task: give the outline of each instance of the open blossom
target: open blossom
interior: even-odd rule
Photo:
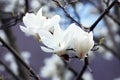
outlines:
[[[48,18],[42,15],[42,8],[36,13],[38,14],[30,13],[26,13],[26,14],[23,18],[23,22],[25,26],[25,27],[20,25],[20,29],[28,35],[34,35],[34,36],[39,33],[39,32],[41,29],[49,31],[53,26],[54,28],[54,24],[57,24],[59,22],[60,18],[60,16],[58,15],[53,16],[52,18]]]
[[[86,55],[93,47],[94,46],[93,33],[91,32],[87,33],[89,32],[86,32],[76,25],[74,24],[73,23],[74,27],[74,32],[73,43],[73,47],[76,51],[78,57],[82,58],[86,56]]]
[[[46,52],[54,52],[59,55],[64,55],[66,52],[66,50],[69,46],[73,35],[73,31],[72,31],[74,27],[75,26],[70,25],[66,30],[62,30],[59,25],[60,24],[55,25],[53,34],[49,33],[51,32],[45,31],[44,30],[39,32],[39,34],[41,38],[42,42],[46,47],[41,46],[41,49]]]
[[[91,31],[90,33],[86,32],[83,30],[78,26],[73,23],[65,30],[62,30],[59,25],[60,24],[57,24],[55,25],[53,34],[49,33],[51,32],[45,31],[44,30],[39,32],[39,34],[41,38],[42,42],[46,47],[41,46],[41,49],[46,52],[54,52],[58,54],[59,55],[64,55],[66,52],[66,50],[71,48],[75,50],[78,57],[82,58],[86,56],[86,55],[93,47],[94,45],[93,34]]]

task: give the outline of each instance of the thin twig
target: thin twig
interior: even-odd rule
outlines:
[[[82,25],[71,16],[61,4],[56,0],[51,0],[53,1],[65,12],[66,16],[72,20],[74,22],[80,27],[82,27]]]
[[[93,31],[96,26],[102,19],[109,11],[117,2],[118,1],[114,0],[107,8],[106,10],[105,8],[105,10],[101,15],[95,22],[95,24],[94,22],[90,28],[90,31]]]
[[[22,80],[15,74],[14,73],[5,63],[1,60],[0,59],[0,64],[3,65],[7,72],[11,74],[16,80]]]
[[[32,68],[27,65],[18,54],[16,50],[9,45],[0,37],[0,41],[12,54],[13,52],[13,54],[15,57],[16,58],[25,66],[23,67],[27,67],[26,68],[33,76],[36,80],[40,80],[39,76],[34,72]]]
[[[82,77],[87,68],[89,64],[88,61],[88,57],[85,57],[84,59],[84,63],[85,63],[82,70],[77,77],[76,80],[82,80]]]

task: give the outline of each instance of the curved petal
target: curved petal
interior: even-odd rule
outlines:
[[[73,45],[72,41],[74,33],[74,28],[75,28],[74,24],[72,24],[65,30],[62,40],[62,45],[64,45],[64,48],[69,48],[67,47],[71,48],[72,46],[70,45]]]
[[[41,39],[43,44],[48,47],[54,49],[57,47],[56,42],[45,37],[42,37]]]
[[[20,29],[25,33],[28,35],[34,35],[34,33],[33,33],[28,30],[29,29],[25,27],[20,25]]]
[[[43,44],[48,47],[51,48],[53,48],[53,50],[56,46],[56,42],[54,40],[53,36],[50,32],[43,30],[42,29],[39,33],[39,35],[41,39]]]
[[[52,17],[51,20],[51,21],[53,25],[58,24],[60,20],[60,16],[58,15],[56,15]]]
[[[52,34],[48,31],[44,30],[41,30],[39,31],[39,35],[42,39],[42,37],[45,37],[51,40],[53,40],[54,39]]]
[[[45,52],[49,53],[54,52],[54,50],[47,48],[43,46],[41,46],[41,49]]]
[[[39,18],[42,17],[42,8],[40,8],[37,13],[37,15]]]
[[[61,28],[59,24],[58,24],[54,27],[54,31],[53,35],[56,40],[56,41],[60,42],[60,41],[62,37],[64,32]]]
[[[90,38],[92,41],[93,39],[93,32],[92,31],[88,34]]]
[[[32,13],[26,13],[26,14],[23,18],[23,23],[24,23],[26,27],[34,27],[36,24],[36,18],[35,20],[36,16],[36,15]]]

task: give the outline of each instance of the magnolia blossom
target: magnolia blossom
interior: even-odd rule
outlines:
[[[30,64],[30,60],[29,60],[31,56],[31,53],[28,51],[23,51],[21,54],[21,56],[26,63],[29,64]]]
[[[73,24],[74,28],[74,30],[73,43],[72,41],[73,46],[72,47],[76,50],[77,56],[81,58],[85,57],[85,56],[93,47],[94,45],[93,34],[91,31],[90,33],[86,32],[79,27],[77,25]]]
[[[59,25],[60,24],[57,24],[55,25],[53,34],[49,33],[51,32],[45,31],[40,31],[39,34],[41,38],[42,42],[46,47],[41,46],[41,49],[46,52],[54,52],[58,54],[58,55],[62,55],[66,53],[66,49],[67,49],[71,48],[76,50],[77,56],[81,58],[85,57],[86,54],[93,48],[94,44],[93,38],[93,34],[91,31],[90,33],[86,32],[79,27],[73,23],[73,24],[70,25],[66,30],[62,30]]]
[[[86,80],[94,80],[93,75],[89,72],[85,72],[83,75],[83,79]]]
[[[20,26],[20,29],[24,32],[29,35],[33,35],[36,36],[37,34],[37,38],[39,38],[45,46],[46,47],[42,46],[41,45],[41,49],[46,52],[53,52],[59,55],[63,55],[65,54],[67,49],[71,48],[76,50],[77,56],[81,58],[85,57],[85,56],[92,48],[94,44],[93,38],[93,34],[91,31],[90,33],[86,32],[79,27],[73,23],[65,30],[62,30],[59,24],[60,18],[60,16],[58,15],[56,15],[51,18],[47,18],[44,16],[42,16],[42,8],[36,13],[38,14],[28,13],[23,17],[23,21],[26,27]]]
[[[0,38],[1,38],[6,42],[8,43],[8,40],[4,31],[2,30],[0,30]],[[1,45],[2,45],[1,41],[0,44]]]
[[[52,57],[45,59],[45,65],[42,69],[41,67],[41,72],[40,73],[43,78],[52,78],[52,80],[71,80],[71,79],[73,75],[73,73],[66,68],[64,63],[59,56],[55,55],[52,56]]]
[[[5,71],[5,70],[4,66],[0,64],[0,69],[1,73],[3,71]]]
[[[38,14],[30,13],[26,13],[26,14],[23,18],[23,23],[24,23],[26,27],[20,25],[20,29],[28,35],[34,35],[38,34],[41,29],[49,31],[53,26],[54,28],[54,24],[57,24],[59,22],[60,18],[60,16],[58,15],[53,16],[52,18],[48,18],[44,16],[42,16],[42,8],[36,13]]]
[[[56,55],[53,55],[52,57],[45,59],[45,65],[42,69],[41,67],[41,76],[44,77],[52,77],[54,75],[58,74],[60,70],[61,71],[64,67],[64,64],[62,60],[60,59],[61,58]],[[56,68],[60,67],[59,68],[59,69]]]
[[[9,62],[11,64],[9,65],[10,69],[14,72],[14,74],[18,75],[18,67],[15,61],[14,56],[10,53],[8,52],[4,57],[5,61]]]
[[[66,53],[66,49],[68,48],[71,43],[70,43],[74,32],[72,31],[74,27],[75,26],[71,25],[65,30],[62,30],[59,25],[60,24],[56,24],[54,28],[54,30],[53,34],[49,33],[51,32],[45,31],[44,30],[39,32],[39,34],[41,38],[42,42],[46,47],[41,46],[41,49],[46,52],[54,52],[58,54],[58,55],[62,55]]]

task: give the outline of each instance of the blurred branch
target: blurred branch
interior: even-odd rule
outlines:
[[[71,67],[69,65],[64,57],[68,57],[68,61],[69,60],[69,56],[68,55],[64,55],[60,57],[63,61],[66,67],[72,72],[73,72],[73,73],[76,77],[78,73]]]
[[[29,0],[25,0],[25,13],[29,11]]]
[[[0,25],[0,29],[6,29],[10,28],[14,26],[18,23],[18,21],[22,20],[22,18],[24,14],[19,14],[21,15],[14,14],[16,15],[11,16],[13,17],[9,16],[9,18],[4,18],[6,19],[2,18],[1,20],[3,21],[7,21],[4,25],[3,23],[1,27]]]
[[[27,65],[18,54],[16,50],[9,45],[0,37],[0,40],[3,45],[12,53],[13,53],[13,54],[15,57],[16,58],[25,66],[23,67],[27,67],[26,68],[32,75],[36,80],[40,80],[39,76],[34,72],[32,68]]]
[[[82,27],[82,25],[71,16],[61,4],[56,0],[51,0],[53,1],[65,12],[66,16],[72,20],[74,22],[80,27]]]
[[[88,57],[85,57],[84,60],[84,65],[82,70],[77,77],[76,80],[83,80],[82,77],[87,68],[89,64],[88,59]]]
[[[109,13],[105,14],[109,17],[115,22],[119,25],[120,25],[120,20],[115,17]],[[92,0],[88,0],[95,8],[99,10],[99,12],[102,12],[103,11],[100,6],[99,8]]]
[[[109,51],[111,51],[120,61],[120,55],[117,54],[119,53],[117,53],[112,49],[107,46],[108,45],[103,44],[100,46],[102,46]]]
[[[116,18],[110,14],[108,12],[107,16],[108,16],[115,22],[120,26],[120,20]]]
[[[76,77],[78,73],[71,67],[69,65],[68,69],[73,72]]]
[[[5,33],[9,43],[11,47],[13,47],[17,52],[19,56],[20,54],[19,50],[16,44],[16,39],[14,35],[13,36],[13,32],[11,28],[5,28],[3,29]],[[16,64],[17,62],[19,76],[24,79],[28,80],[29,78],[27,70],[20,62],[15,56],[15,58]],[[2,24],[5,24],[7,20],[6,20],[2,22],[4,23]]]
[[[108,12],[109,14],[109,10],[118,2],[115,0],[106,8],[108,9],[105,9],[105,10],[95,22],[91,25],[90,30],[91,31],[93,31],[96,26],[102,19]]]
[[[110,0],[104,0],[102,1],[106,4],[107,8],[110,2]]]
[[[111,51],[116,57],[120,59],[119,48],[119,43],[118,45],[114,39],[114,34],[110,27],[111,26],[109,22],[105,16],[104,19],[104,20],[106,24],[107,28],[109,32],[108,32],[110,35],[110,37],[113,42],[115,49],[114,47],[115,50],[108,48],[105,44],[103,47]],[[105,14],[110,18],[116,23],[119,25],[120,25],[119,17],[118,19],[114,17],[114,16],[109,13]],[[88,0],[89,2],[99,10],[99,12],[102,12],[104,9],[102,7],[98,7],[92,0]],[[118,3],[117,0],[116,3]],[[102,4],[99,5],[102,6]]]
[[[3,65],[7,72],[11,74],[9,75],[11,75],[17,80],[22,80],[15,74],[14,73],[2,60],[0,60],[0,64]]]
[[[114,38],[114,34],[115,35],[111,28],[111,26],[109,22],[105,16],[104,19],[104,20],[106,24],[108,31],[109,34],[111,39],[113,42],[115,48],[114,48],[117,52],[119,50],[118,47],[119,46],[116,42]]]
[[[95,46],[100,46],[100,45],[105,49],[111,52],[112,52],[113,55],[120,60],[120,57],[119,52],[115,51],[114,49],[109,47],[103,42],[100,44],[99,41],[100,43],[100,39],[96,37],[94,38],[97,43]]]

